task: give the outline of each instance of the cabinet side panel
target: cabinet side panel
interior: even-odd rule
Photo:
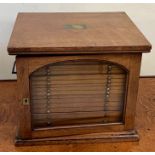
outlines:
[[[131,54],[130,59],[130,69],[128,79],[128,84],[127,101],[126,107],[125,120],[125,130],[133,130],[134,128],[135,113],[136,109],[136,105],[138,92],[139,76],[140,72],[141,58],[141,54]]]

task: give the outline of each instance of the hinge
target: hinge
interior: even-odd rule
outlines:
[[[29,105],[29,98],[23,98],[23,100],[22,104],[25,105]]]

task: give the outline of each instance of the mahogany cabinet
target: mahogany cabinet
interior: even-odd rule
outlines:
[[[137,141],[139,137],[134,127],[136,105],[141,57],[143,52],[149,52],[151,49],[151,45],[123,11],[110,13],[19,13],[12,33],[8,47],[8,51],[10,55],[16,55],[16,62],[18,93],[18,108],[16,112],[18,113],[18,128],[16,138],[16,145],[52,144],[71,143],[102,142],[127,141]]]

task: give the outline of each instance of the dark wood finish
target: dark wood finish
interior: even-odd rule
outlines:
[[[155,130],[155,121],[154,117],[155,105],[155,97],[154,93],[155,87],[155,78],[151,78],[140,78],[139,87],[139,92],[136,111],[136,120],[135,125],[138,132],[140,136],[140,142],[131,142],[103,143],[99,143],[93,142],[95,143],[79,144],[71,144],[63,145],[65,144],[57,145],[50,145],[18,147],[14,147],[14,138],[16,134],[16,129],[18,117],[16,110],[19,105],[16,99],[17,93],[16,89],[17,89],[16,81],[14,80],[8,81],[0,80],[0,152],[6,152],[10,151],[15,152],[15,151],[24,152],[48,152],[46,151],[59,152],[96,152],[104,151],[117,152],[154,152],[155,150],[154,146],[155,144],[155,140],[154,142],[155,136],[154,132]]]
[[[17,18],[11,38],[8,46],[8,50],[10,55],[15,54],[50,54],[74,54],[81,53],[79,54],[94,53],[127,53],[132,52],[134,53],[149,52],[151,48],[150,44],[132,22],[127,15],[123,12],[115,12],[111,13],[19,13]]]

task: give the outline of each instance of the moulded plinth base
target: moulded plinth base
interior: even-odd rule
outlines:
[[[133,131],[128,131],[118,132],[114,132],[108,133],[110,132],[102,133],[96,133],[81,135],[76,135],[60,137],[46,138],[31,139],[25,140],[16,138],[15,144],[16,146],[33,145],[39,145],[56,144],[62,144],[85,143],[110,142],[116,142],[133,141],[139,141],[139,136],[135,130]]]

